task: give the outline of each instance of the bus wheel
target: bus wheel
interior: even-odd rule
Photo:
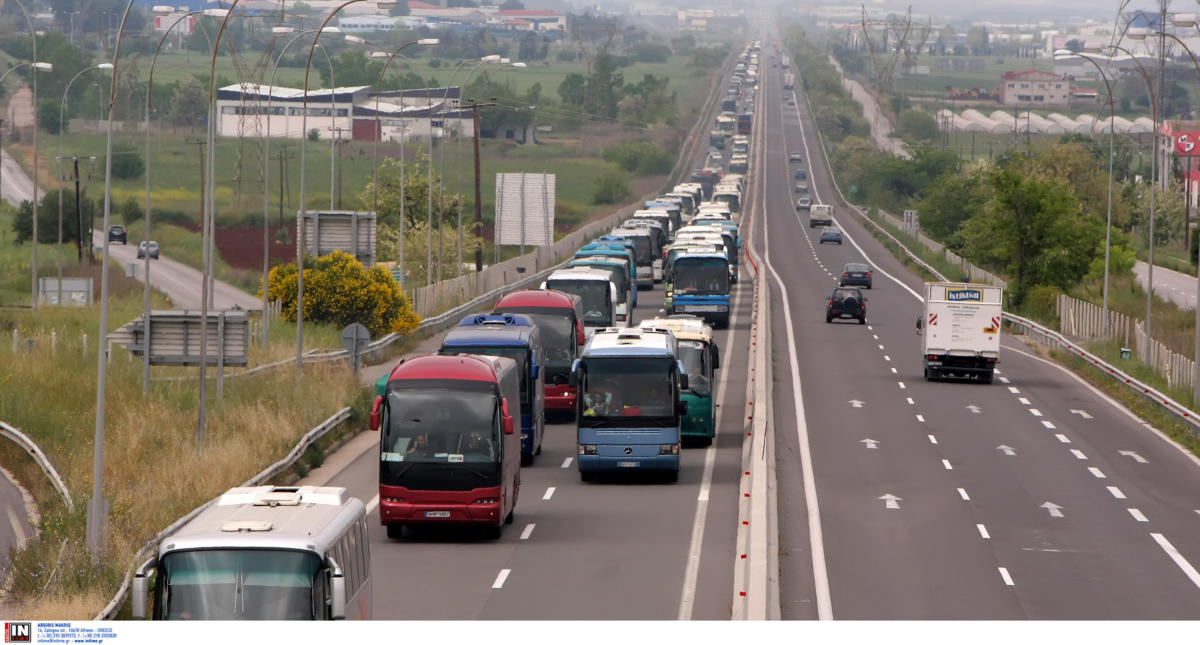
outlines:
[[[591,472],[585,471],[580,471],[580,477],[582,482],[592,482],[595,478],[595,474]]]
[[[522,466],[528,466],[532,464],[534,460],[533,454],[526,454],[522,453],[520,461]]]
[[[697,440],[697,444],[704,447],[711,446],[713,442],[713,437],[702,437]]]
[[[664,478],[667,483],[677,483],[679,475],[679,470],[674,471],[669,471],[664,474]]]
[[[387,538],[394,540],[398,540],[402,538],[403,530],[403,525],[399,524],[388,524],[386,527]]]
[[[513,524],[515,516],[515,508],[511,509],[504,519],[504,524],[509,524],[509,525]]]
[[[485,528],[485,537],[492,540],[497,540],[501,538],[502,532],[502,526],[498,525],[496,526],[490,526]]]

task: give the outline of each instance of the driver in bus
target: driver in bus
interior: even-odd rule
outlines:
[[[431,458],[434,454],[432,448],[429,444],[426,435],[422,433],[417,435],[407,449],[406,454],[415,457]]]
[[[617,381],[610,377],[602,377],[589,382],[587,391],[584,395],[584,416],[609,416],[621,409],[617,396],[619,391]]]

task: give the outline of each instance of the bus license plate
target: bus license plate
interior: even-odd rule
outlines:
[[[716,305],[695,305],[691,306],[687,306],[685,311],[706,312],[715,312],[719,311],[719,307]]]
[[[425,517],[430,518],[450,518],[450,511],[428,511],[425,513]]]
[[[625,468],[638,467],[640,462],[632,461],[619,461],[617,464],[618,467]]]

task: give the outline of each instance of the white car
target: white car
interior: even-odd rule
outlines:
[[[811,199],[807,197],[802,197],[797,200],[796,205],[796,211],[803,210],[809,210],[811,205]]]

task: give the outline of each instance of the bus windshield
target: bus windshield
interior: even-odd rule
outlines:
[[[606,280],[567,280],[560,279],[547,281],[547,288],[578,295],[582,298],[583,319],[584,325],[591,325],[610,326],[613,321],[612,305],[608,289],[611,283]]]
[[[672,387],[672,375],[676,368],[675,360],[665,358],[595,358],[587,360],[582,391],[582,413],[579,423],[581,427],[603,427],[607,425],[623,427],[663,427],[674,425],[675,408]]]
[[[453,355],[465,354],[498,356],[511,359],[516,363],[521,374],[520,385],[520,397],[523,410],[532,410],[532,404],[529,379],[529,348],[519,346],[473,347],[443,347],[442,353]]]
[[[577,338],[570,314],[543,309],[537,311],[523,308],[502,309],[497,309],[496,313],[519,313],[530,317],[538,327],[542,336],[543,356],[547,370],[554,372],[556,368],[568,368],[576,355]]]
[[[704,343],[698,341],[682,340],[677,342],[679,360],[683,363],[684,371],[688,376],[688,387],[687,391],[702,397],[706,397],[712,395],[712,385],[706,375],[709,371],[708,366],[710,361],[709,352]]]
[[[168,620],[313,620],[326,618],[322,564],[318,556],[310,552],[262,549],[207,549],[172,552],[163,557],[160,567],[160,586],[156,601],[159,616]]]
[[[683,295],[728,295],[730,290],[728,263],[721,258],[694,258],[680,257],[675,260],[673,271],[674,283],[673,287],[676,294]]]
[[[438,463],[493,462],[497,459],[500,427],[500,411],[495,394],[485,390],[460,390],[443,388],[404,388],[388,392],[388,421],[381,439],[381,460],[392,462]]]
[[[617,300],[618,304],[623,304],[627,302],[629,288],[628,285],[628,272],[624,265],[606,264],[590,264],[585,262],[580,265],[585,266],[589,266],[595,269],[610,272],[610,281],[617,287]]]
[[[644,266],[652,264],[653,258],[651,240],[647,234],[641,235],[626,235],[625,238],[632,241],[635,259],[635,263],[639,266]]]

